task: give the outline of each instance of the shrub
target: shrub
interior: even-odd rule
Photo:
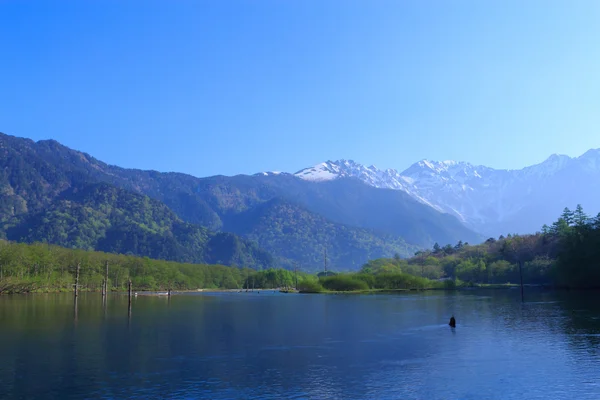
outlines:
[[[367,284],[369,288],[373,288],[375,285],[375,277],[373,274],[363,273],[357,273],[359,274],[354,274],[352,277],[355,279],[363,281]]]
[[[455,280],[448,280],[444,281],[444,288],[447,289],[451,290],[456,289],[457,285]]]
[[[420,289],[425,288],[431,286],[430,282],[428,279],[415,276],[408,274],[402,273],[397,274],[381,274],[375,277],[375,287],[381,289]]]
[[[323,291],[324,290],[320,283],[315,281],[307,280],[303,280],[305,281],[299,282],[297,290],[301,293],[319,293]]]
[[[363,280],[358,279],[351,275],[338,275],[334,276],[326,277],[321,279],[321,285],[325,288],[329,290],[336,291],[347,291],[368,290],[369,288],[368,284]]]

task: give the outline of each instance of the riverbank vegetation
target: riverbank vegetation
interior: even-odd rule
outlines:
[[[65,291],[73,289],[76,267],[80,266],[80,290],[100,291],[108,264],[109,289],[115,291],[125,290],[130,279],[135,290],[191,290],[200,289],[289,288],[296,287],[302,292],[351,291],[421,289],[451,289],[464,286],[500,287],[520,283],[521,275],[524,283],[567,288],[600,288],[600,215],[590,219],[579,205],[575,211],[566,209],[555,223],[532,235],[510,235],[489,239],[478,245],[462,243],[442,247],[436,244],[431,250],[419,251],[409,260],[398,257],[372,260],[355,273],[336,274],[331,272],[316,275],[280,269],[256,270],[218,265],[190,264],[108,253],[70,249],[44,244],[26,244],[0,241],[0,293],[15,293]]]
[[[217,289],[236,289],[245,287],[270,288],[294,285],[296,279],[303,280],[307,275],[299,272],[296,276],[291,271],[270,269],[258,271],[247,268],[226,267],[222,265],[190,264],[92,251],[77,250],[44,244],[28,244],[0,241],[0,293],[56,292],[72,290],[75,282],[75,272],[78,264],[80,268],[80,286],[83,291],[100,291],[108,263],[109,289],[115,291],[126,290],[130,278],[135,290],[165,290],[169,288],[176,290],[192,290],[200,288]]]
[[[454,289],[464,287],[479,287],[498,288],[519,285],[522,280],[525,285],[541,285],[559,288],[581,289],[600,288],[600,214],[593,218],[585,214],[580,205],[573,211],[565,207],[561,216],[550,226],[544,226],[540,232],[528,235],[510,235],[487,239],[484,243],[475,246],[460,242],[453,246],[435,244],[431,250],[420,251],[407,260],[397,257],[371,260],[358,272],[320,278],[301,290],[308,292],[417,289]]]
[[[398,258],[373,260],[363,267],[363,272],[375,273],[400,271],[430,279],[449,279],[472,284],[520,284],[521,274],[524,284],[549,285],[566,288],[600,288],[600,214],[593,218],[585,214],[580,205],[573,211],[565,208],[561,216],[550,226],[544,225],[539,233],[528,235],[510,235],[487,239],[484,243],[475,246],[460,242],[453,246],[449,245],[442,247],[437,244],[430,250],[416,252],[414,257],[404,260]]]
[[[454,288],[455,281],[437,281],[412,275],[398,271],[394,272],[383,272],[379,271],[369,272],[362,271],[357,273],[345,273],[318,277],[318,280],[307,280],[299,284],[298,290],[303,293],[342,292],[388,291],[401,290],[418,290],[431,289]]]
[[[217,265],[187,264],[129,256],[90,251],[75,250],[41,244],[26,244],[2,242],[0,246],[0,292],[61,291],[73,289],[76,267],[80,265],[80,280],[81,290],[100,290],[104,278],[107,262],[109,269],[109,289],[114,290],[125,290],[130,279],[135,290],[151,290],[166,289],[169,285],[176,289],[215,288],[237,288],[249,271]]]

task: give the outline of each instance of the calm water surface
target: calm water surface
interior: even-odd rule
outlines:
[[[303,295],[266,292],[174,295],[170,300],[163,297],[135,297],[129,318],[126,296],[111,295],[105,308],[98,294],[81,294],[75,314],[71,295],[0,296],[0,398],[13,399],[75,398],[206,399],[285,399],[290,398],[341,399],[600,399],[600,295],[589,293],[528,293],[527,304],[520,304],[518,290],[447,293],[440,292],[394,295]],[[453,313],[458,321],[454,331],[446,323]]]

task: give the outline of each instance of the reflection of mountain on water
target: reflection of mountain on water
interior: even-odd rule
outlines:
[[[425,399],[468,398],[600,398],[600,388],[585,383],[596,381],[600,342],[600,306],[594,293],[555,292],[525,289],[526,304],[521,304],[519,291],[505,290],[443,292],[438,291],[391,295],[315,295],[212,293],[174,296],[169,304],[158,297],[142,296],[135,299],[129,328],[127,320],[127,296],[110,295],[104,309],[100,295],[81,293],[77,327],[73,325],[72,295],[48,295],[0,298],[0,321],[4,346],[0,352],[0,378],[11,397],[42,397],[49,386],[65,397],[74,389],[62,380],[66,376],[86,393],[112,393],[114,397],[179,398],[183,392],[189,397],[218,399],[241,398],[384,398]],[[453,330],[447,325],[450,315],[456,316],[457,327]],[[19,369],[25,360],[29,363],[27,370]]]

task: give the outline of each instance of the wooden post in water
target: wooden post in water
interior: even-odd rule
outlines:
[[[75,325],[77,325],[78,319],[78,301],[77,297],[75,297],[74,302],[74,321]]]
[[[75,300],[77,300],[78,294],[79,283],[80,269],[80,263],[77,264],[76,273],[76,278],[74,292],[74,296]]]
[[[109,265],[107,260],[105,265],[106,267],[105,271],[104,286],[105,284],[104,291],[105,295],[109,294],[108,293],[109,283],[109,272],[108,267]]]
[[[520,283],[521,299],[523,303],[524,301],[524,288],[523,284],[522,267],[522,262],[523,261],[519,260],[519,269],[520,279]]]
[[[128,326],[130,325],[132,308],[132,283],[131,279],[129,279],[128,284]]]
[[[101,290],[103,301],[105,300],[106,293],[106,289],[105,280],[103,277],[102,283]]]
[[[128,284],[128,300],[129,306],[131,306],[132,298],[132,283],[131,279],[129,279]]]

